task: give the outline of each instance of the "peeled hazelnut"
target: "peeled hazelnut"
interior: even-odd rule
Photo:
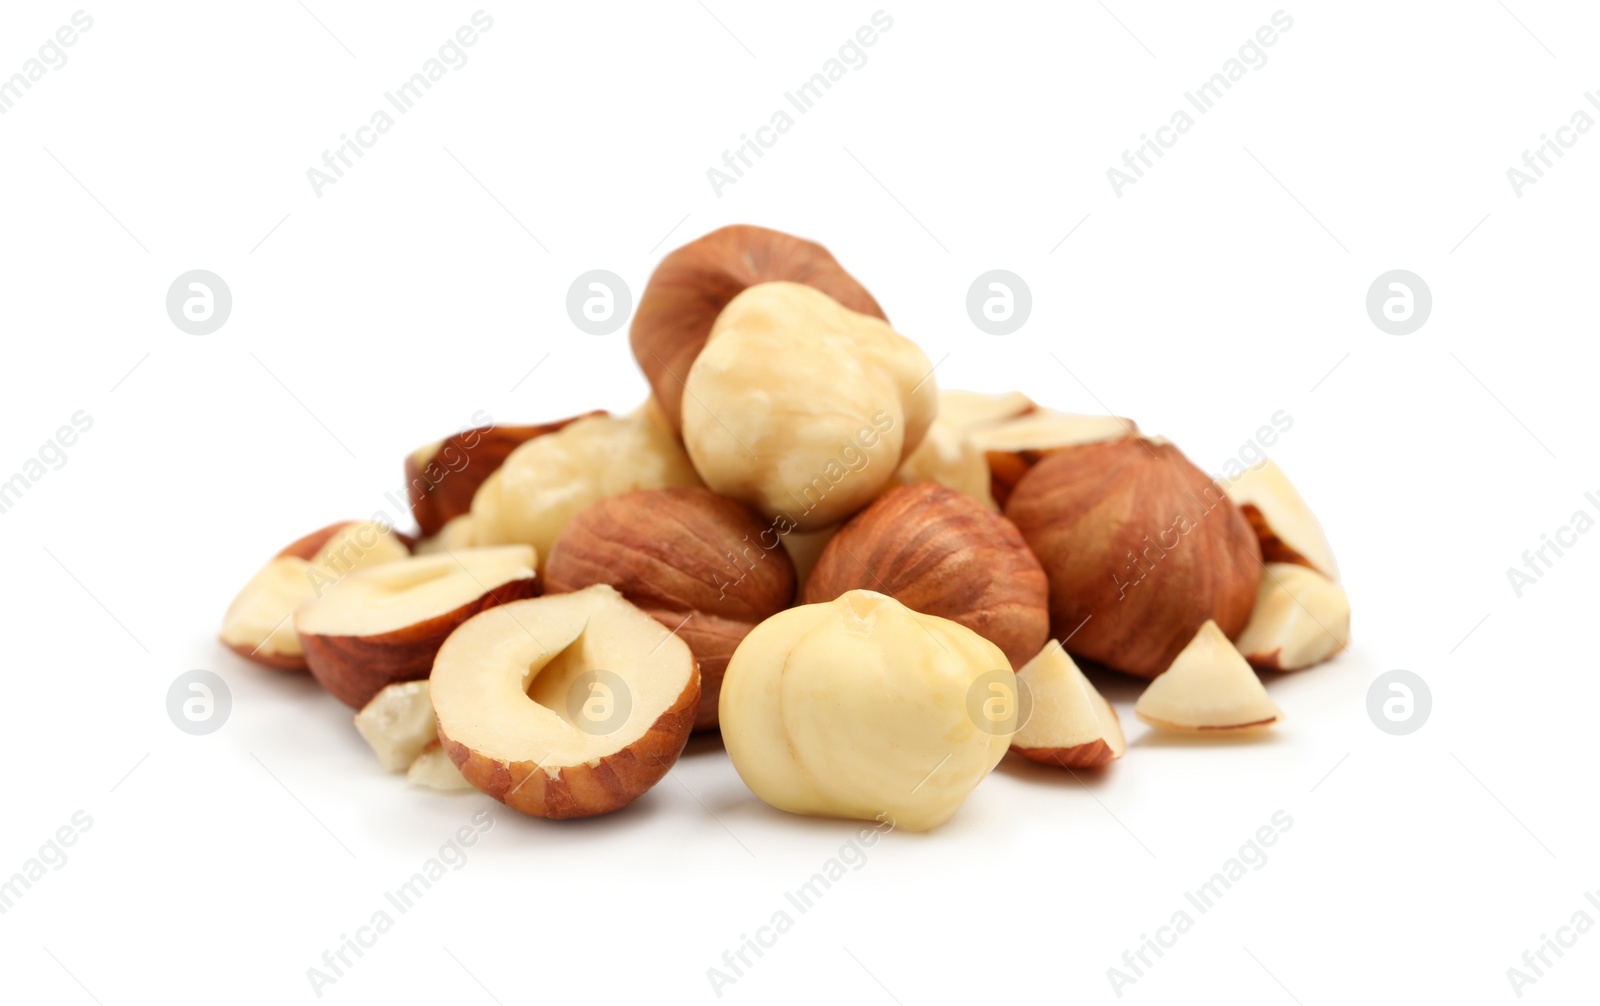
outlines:
[[[1043,569],[1012,522],[962,494],[939,485],[919,484],[892,489],[844,525],[824,549],[807,582],[801,602],[815,605],[859,588],[883,592],[916,611],[948,619],[973,630],[1000,648],[1012,667],[1018,667],[1037,653],[1049,634],[1048,585]]]
[[[1351,608],[1344,589],[1320,573],[1304,565],[1285,563],[1266,563],[1255,607],[1235,645],[1254,667],[1284,671],[1305,669],[1332,657],[1348,645]]]
[[[471,428],[414,451],[405,461],[405,473],[412,512],[424,536],[435,536],[450,519],[469,513],[476,490],[517,447],[534,438],[560,430],[581,416],[537,425],[511,426],[490,425]],[[606,415],[598,410],[585,415]]]
[[[1336,583],[1340,573],[1322,526],[1280,468],[1270,459],[1224,484],[1227,494],[1242,511],[1258,536],[1264,558],[1267,562],[1297,563],[1314,569]]]
[[[370,522],[345,522],[329,525],[286,546],[243,587],[226,612],[220,637],[222,642],[241,656],[273,669],[300,671],[307,670],[304,650],[292,624],[295,612],[320,596],[350,572],[405,558],[410,553],[405,542],[390,527]]]
[[[560,430],[524,443],[482,484],[472,503],[473,533],[477,545],[532,544],[543,561],[558,535],[574,516],[597,501],[637,489],[700,485],[684,449],[669,432],[642,414],[626,418],[594,416],[579,419]]]
[[[970,428],[966,436],[974,448],[984,454],[990,471],[992,496],[1003,507],[1016,485],[1031,467],[1050,454],[1065,448],[1135,436],[1138,431],[1133,421],[1117,417],[1073,414],[1043,409],[1037,409],[1015,417]]]
[[[685,641],[700,665],[701,695],[694,728],[715,728],[722,676],[737,645],[758,623],[789,606],[795,593],[794,571],[778,530],[748,507],[699,487],[636,491],[597,502],[574,518],[555,541],[546,569],[546,592],[564,593],[604,582]]]
[[[929,483],[941,485],[965,494],[992,511],[1000,509],[992,494],[990,466],[985,455],[959,427],[945,421],[941,414],[930,426],[922,442],[895,474],[893,482],[898,485]]]
[[[883,594],[857,589],[826,603],[791,608],[763,622],[742,641],[727,669],[719,704],[723,740],[737,773],[760,799],[791,813],[892,822],[910,830],[927,830],[948,820],[1005,753],[1018,718],[1015,679],[999,649],[969,629],[948,620],[917,613]]]
[[[1017,672],[1018,688],[1028,690],[1032,712],[1013,738],[1011,750],[1037,763],[1069,768],[1097,768],[1121,757],[1127,748],[1117,712],[1092,685],[1058,641],[1052,640]]]
[[[1065,448],[1049,454],[1022,477],[1005,509],[1035,553],[1049,578],[1052,628],[1072,653],[1144,678],[1161,674],[1207,620],[1215,620],[1225,634],[1238,635],[1254,606],[1261,573],[1260,550],[1250,526],[1229,499],[1171,443],[1126,438],[1115,441]]]
[[[809,576],[823,550],[840,528],[839,524],[807,532],[792,530],[782,536],[783,544],[793,563],[796,576],[796,596],[800,595]]]
[[[667,774],[688,740],[699,695],[699,678],[690,649],[607,585],[597,585],[574,593],[554,594],[493,608],[467,621],[445,642],[434,665],[430,686],[441,740],[447,755],[474,787],[522,813],[557,819],[595,816],[625,807]]]
[[[714,231],[666,255],[651,277],[634,314],[630,337],[633,351],[673,432],[680,432],[685,381],[722,308],[748,287],[774,281],[790,281],[816,288],[850,310],[882,319],[886,316],[871,295],[839,265],[823,246],[777,231],[749,225],[733,225]]]
[[[1283,712],[1271,701],[1258,677],[1215,622],[1207,621],[1172,663],[1169,669],[1148,686],[1136,703],[1135,714],[1149,725],[1166,730],[1207,733],[1255,730],[1272,726],[1283,718]]]
[[[853,312],[812,287],[794,283],[765,283],[745,290],[725,306],[688,375],[682,418],[685,446],[707,487],[753,506],[769,517],[783,516],[803,532],[838,523],[875,498],[922,439],[935,414],[937,399],[930,362],[918,347],[877,318]]]

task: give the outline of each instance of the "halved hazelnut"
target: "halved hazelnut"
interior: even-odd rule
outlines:
[[[565,593],[600,583],[609,584],[686,642],[700,665],[701,695],[694,728],[705,729],[717,726],[717,702],[724,670],[736,647],[755,625],[789,606],[795,594],[794,569],[777,530],[752,509],[700,487],[636,491],[600,501],[574,517],[555,542],[546,569],[546,593]]]
[[[1043,409],[1036,409],[1015,417],[970,428],[967,432],[968,441],[985,456],[990,471],[992,496],[1001,506],[1005,505],[1016,485],[1031,468],[1048,455],[1066,448],[1135,436],[1139,430],[1131,420],[1113,416],[1072,414]]]
[[[539,594],[540,585],[534,571],[534,550],[527,546],[508,546],[413,558],[374,567],[348,577],[337,589],[299,610],[295,622],[312,673],[328,692],[358,710],[390,683],[427,678],[439,648],[455,628],[482,610]]]
[[[1283,713],[1271,700],[1254,671],[1214,621],[1207,621],[1164,673],[1148,686],[1135,705],[1136,715],[1145,722],[1160,729],[1190,732],[1234,732],[1267,728],[1283,719]]]
[[[682,446],[670,432],[643,413],[627,417],[593,416],[578,419],[560,430],[523,443],[483,483],[472,501],[472,531],[476,545],[533,544],[543,562],[556,538],[571,518],[596,501],[637,489],[700,485],[700,480]]]
[[[341,522],[324,527],[286,546],[248,582],[231,603],[225,615],[220,636],[222,642],[244,658],[275,669],[301,671],[308,669],[303,648],[293,626],[293,614],[351,572],[404,558],[410,553],[402,538],[389,527],[371,522]]]
[[[789,281],[814,287],[852,311],[883,319],[885,314],[868,292],[819,244],[770,229],[747,225],[733,225],[716,230],[668,254],[651,276],[632,320],[630,336],[633,352],[673,432],[681,432],[685,381],[721,310],[748,287],[774,281]]]
[[[1234,645],[1254,667],[1284,671],[1303,669],[1328,659],[1348,646],[1351,609],[1345,589],[1309,567],[1290,563],[1267,563],[1264,569],[1256,604],[1247,624]]]
[[[1335,583],[1339,578],[1337,563],[1322,527],[1308,506],[1275,462],[1268,460],[1226,483],[1223,488],[1245,516],[1258,536],[1265,561],[1300,564],[1316,570]]]
[[[938,408],[932,365],[919,347],[878,318],[851,311],[809,285],[773,281],[748,288],[725,306],[688,374],[683,419],[684,444],[696,470],[709,488],[751,505],[768,517],[781,517],[801,530],[814,530],[840,522],[876,497],[922,440]]]
[[[1162,673],[1207,620],[1215,620],[1226,634],[1242,631],[1255,602],[1261,571],[1259,547],[1252,529],[1225,495],[1171,443],[1127,439],[1062,449],[1044,458],[1019,482],[1005,509],[1039,558],[1049,579],[1052,629],[1072,653],[1143,678]]]
[[[1057,640],[1052,640],[1017,672],[1018,688],[1027,690],[1031,703],[1031,714],[1012,739],[1012,750],[1024,757],[1042,764],[1071,768],[1097,768],[1123,756],[1126,746],[1118,713],[1093,686]]]
[[[437,740],[436,724],[427,679],[391,684],[380,690],[353,718],[358,732],[372,749],[385,769],[394,772],[403,771],[409,767],[429,744]]]
[[[826,546],[807,581],[801,603],[818,604],[859,588],[889,595],[917,612],[947,618],[974,631],[999,647],[1014,668],[1036,654],[1049,633],[1048,584],[1045,573],[1014,524],[965,495],[943,486],[925,483],[892,489],[846,523]]]
[[[473,786],[518,811],[547,818],[585,817],[611,812],[628,804],[665,776],[681,752],[692,728],[700,689],[695,660],[687,645],[603,583],[580,591],[502,605],[468,620],[445,642],[434,665],[431,687],[443,748]]]
[[[517,447],[537,437],[560,430],[583,416],[576,416],[544,424],[512,426],[491,425],[471,428],[420,448],[407,457],[404,466],[412,512],[424,536],[436,536],[448,521],[470,511],[473,497],[479,487]],[[598,410],[583,415],[604,416],[606,412]]]
[[[1019,392],[993,394],[955,389],[943,389],[939,397],[939,417],[962,432],[966,432],[1004,420],[1010,420],[1035,411],[1038,407],[1031,399]]]

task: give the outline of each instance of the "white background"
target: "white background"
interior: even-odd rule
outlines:
[[[566,286],[586,269],[612,269],[639,294],[661,254],[725,222],[756,222],[824,241],[936,362],[943,386],[1025,391],[1050,406],[1131,416],[1215,472],[1280,408],[1295,422],[1273,451],[1328,527],[1356,608],[1353,649],[1330,666],[1268,682],[1289,721],[1266,741],[1199,745],[1154,739],[1130,715],[1136,684],[1109,682],[1132,742],[1125,759],[1095,780],[1005,762],[942,830],[888,836],[731,987],[729,1003],[1115,1002],[1108,972],[1280,809],[1295,823],[1251,874],[1122,997],[1152,1003],[1512,1002],[1507,971],[1600,888],[1593,776],[1597,533],[1586,536],[1518,599],[1505,574],[1600,489],[1593,447],[1595,131],[1518,198],[1505,172],[1586,103],[1600,25],[1592,8],[1544,1],[1290,6],[1294,28],[1138,183],[1116,196],[1105,173],[1272,17],[1272,4],[890,5],[893,28],[742,180],[716,197],[705,175],[878,9],[822,0],[797,7],[717,0],[489,7],[494,28],[337,184],[316,196],[305,175],[470,18],[476,6],[273,1],[245,5],[125,3],[87,10],[95,25],[0,120],[4,370],[0,478],[10,477],[80,408],[95,426],[0,522],[7,571],[6,774],[0,876],[17,869],[79,809],[94,825],[0,921],[0,969],[8,1002],[314,1002],[307,973],[479,809],[495,810],[484,841],[322,996],[327,1002],[716,1002],[707,974],[835,852],[854,826],[780,815],[747,792],[715,742],[695,741],[668,779],[626,812],[581,824],[528,820],[479,796],[421,792],[380,771],[339,705],[309,682],[248,666],[212,640],[227,599],[277,547],[329,521],[389,509],[405,453],[485,412],[506,423],[635,406],[646,391],[621,333],[584,336],[565,315]],[[1394,667],[1419,672],[1433,688],[1432,720],[1406,738],[1380,733],[1364,710],[1371,679]],[[189,737],[166,718],[168,684],[196,667],[222,674],[233,692],[233,716],[217,734]],[[167,286],[195,267],[218,272],[233,290],[233,316],[207,337],[180,333],[164,312]],[[1034,314],[1016,335],[981,335],[963,308],[972,278],[1002,267],[1031,285]],[[1424,277],[1435,308],[1416,334],[1384,335],[1365,314],[1367,286],[1396,267]],[[36,2],[0,11],[0,76],[16,72],[77,8]],[[1600,935],[1585,935],[1524,997],[1572,1003],[1600,977]]]

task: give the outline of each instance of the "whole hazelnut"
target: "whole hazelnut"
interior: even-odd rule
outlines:
[[[843,521],[878,496],[923,438],[937,411],[937,391],[929,360],[919,347],[876,317],[852,311],[810,286],[789,282],[771,282],[748,288],[725,307],[687,377],[683,421],[684,445],[705,486],[810,531]]]
[[[807,604],[829,601],[853,589],[869,589],[891,596],[913,610],[961,624],[998,646],[1015,669],[1034,657],[1045,643],[1049,630],[1048,583],[1043,569],[1014,524],[966,495],[940,485],[924,483],[892,489],[844,525],[824,549],[808,579],[801,600]]]
[[[577,515],[555,540],[546,568],[546,589],[549,594],[574,591],[606,583],[685,641],[699,663],[702,689],[694,728],[716,728],[720,683],[732,652],[756,624],[789,606],[795,591],[794,568],[782,544],[782,532],[746,506],[701,488],[673,488],[634,491],[597,502]]]
[[[650,277],[632,321],[630,335],[632,349],[674,434],[680,431],[684,382],[721,309],[748,287],[771,281],[790,281],[814,287],[851,310],[884,320],[885,314],[870,294],[821,245],[778,231],[750,225],[732,225],[712,232],[668,254]]]
[[[1209,619],[1232,639],[1244,628],[1255,602],[1262,568],[1260,549],[1252,528],[1224,492],[1172,444],[1136,438],[1057,449],[1034,465],[1017,485],[1004,510],[1039,558],[1049,580],[1052,629],[1071,653],[1135,675],[1152,679],[1162,673]]]
[[[474,545],[533,544],[542,570],[555,539],[572,518],[595,501],[638,489],[697,485],[701,484],[681,445],[671,433],[641,413],[626,417],[591,415],[519,445],[477,490],[471,506]]]
[[[530,440],[562,429],[583,416],[578,416],[542,424],[521,426],[493,425],[470,428],[437,442],[422,447],[407,456],[404,467],[411,510],[424,537],[436,536],[449,521],[469,513],[474,495],[481,484],[500,467],[515,449]],[[606,415],[602,410],[584,415]]]
[[[1016,679],[998,648],[961,624],[914,612],[882,593],[856,589],[826,603],[797,606],[764,621],[741,643],[728,668],[720,699],[722,738],[735,770],[760,800],[790,813],[877,821],[913,831],[929,830],[948,820],[1003,757],[1019,724],[1020,704]]]

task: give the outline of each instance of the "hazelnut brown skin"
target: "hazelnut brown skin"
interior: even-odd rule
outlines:
[[[556,432],[578,419],[593,415],[606,415],[602,409],[581,415],[544,424],[524,426],[490,426],[468,429],[444,439],[430,461],[418,465],[415,455],[408,455],[404,465],[409,500],[413,514],[424,537],[434,537],[451,518],[470,513],[473,497],[479,487],[506,459],[520,445],[543,434]]]
[[[716,728],[721,679],[735,648],[757,624],[789,606],[795,594],[795,572],[778,528],[751,508],[702,488],[672,488],[635,491],[598,501],[571,520],[553,545],[545,571],[546,593],[570,592],[599,583],[607,583],[686,642],[699,664],[701,688],[694,724],[696,730]]]
[[[1001,648],[1014,669],[1023,665],[1043,648],[1049,633],[1048,584],[1044,570],[1013,523],[965,494],[933,483],[921,483],[891,489],[845,524],[825,547],[807,581],[801,603],[827,602],[850,590],[864,588],[887,594],[917,612],[946,618],[968,627]]]
[[[1041,459],[1019,482],[1004,509],[1037,555],[1049,578],[1052,629],[1071,653],[1146,679],[1160,676],[1209,618],[1231,639],[1243,630],[1253,608],[1262,569],[1261,550],[1250,524],[1216,484],[1170,443],[1128,439],[1064,448]]]
[[[707,339],[715,319],[724,306],[747,287],[773,281],[791,281],[814,287],[853,311],[886,320],[884,312],[870,294],[820,245],[785,233],[751,225],[731,225],[710,233],[668,254],[653,273],[641,297],[630,328],[630,340],[634,354],[673,432],[681,434],[684,381]]]

